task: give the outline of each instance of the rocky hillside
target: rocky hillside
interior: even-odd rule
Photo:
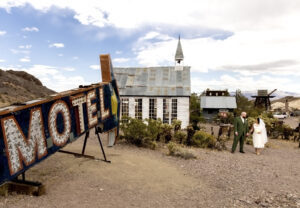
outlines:
[[[300,110],[300,97],[293,97],[289,99],[289,110]],[[284,98],[283,98],[276,100],[272,101],[272,109],[278,109],[285,110],[285,101],[286,99]]]
[[[8,106],[14,103],[27,101],[48,96],[49,95],[55,93],[55,92],[42,85],[41,81],[29,74],[23,71],[15,71],[11,70],[5,71],[0,69],[0,107]]]

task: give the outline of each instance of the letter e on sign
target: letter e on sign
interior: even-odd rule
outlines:
[[[95,90],[92,90],[87,93],[87,108],[88,122],[89,128],[93,127],[94,126],[98,123],[98,120],[97,115],[92,115],[97,112],[97,110],[96,103],[92,104],[92,100],[96,98],[96,95]]]

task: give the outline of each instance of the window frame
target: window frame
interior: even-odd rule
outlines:
[[[157,120],[157,99],[155,98],[149,98],[149,119]]]
[[[141,98],[135,98],[135,118],[138,119],[142,120],[142,119],[143,114],[142,116],[143,109],[143,99]]]

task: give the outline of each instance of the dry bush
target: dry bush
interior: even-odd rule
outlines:
[[[169,142],[167,145],[168,149],[169,150],[168,155],[182,158],[187,160],[188,159],[195,159],[196,157],[193,153],[185,149],[183,149],[177,144],[173,142]]]
[[[155,149],[157,146],[156,141],[156,137],[153,136],[153,129],[149,130],[148,126],[143,120],[131,118],[125,118],[127,119],[122,119],[123,121],[120,126],[123,133],[123,137],[127,142],[135,145],[139,147],[144,147],[152,149]]]
[[[196,147],[205,148],[215,148],[216,144],[216,138],[213,136],[203,131],[196,131],[196,132],[192,138],[192,145]]]
[[[175,132],[174,135],[175,141],[179,143],[180,144],[185,144],[187,139],[187,135],[186,131],[178,130],[180,131]]]

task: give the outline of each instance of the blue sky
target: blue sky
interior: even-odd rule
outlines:
[[[216,89],[242,90],[271,89],[300,93],[300,85],[298,81],[300,77],[300,54],[298,50],[300,46],[300,31],[297,26],[300,19],[300,2],[288,0],[264,1],[229,0],[225,2],[221,0],[209,1],[199,1],[187,0],[184,4],[180,1],[155,1],[147,2],[134,0],[129,2],[112,0],[108,2],[92,0],[80,1],[74,0],[71,4],[66,1],[46,0],[42,1],[34,0],[0,0],[0,68],[5,69],[24,70],[39,78],[46,86],[57,91],[61,91],[74,88],[81,84],[87,84],[101,81],[99,61],[99,54],[109,53],[112,57],[114,66],[134,67],[139,66],[157,66],[174,65],[174,57],[178,37],[180,33],[185,60],[185,64],[191,66],[192,92],[200,92],[207,88]]]

